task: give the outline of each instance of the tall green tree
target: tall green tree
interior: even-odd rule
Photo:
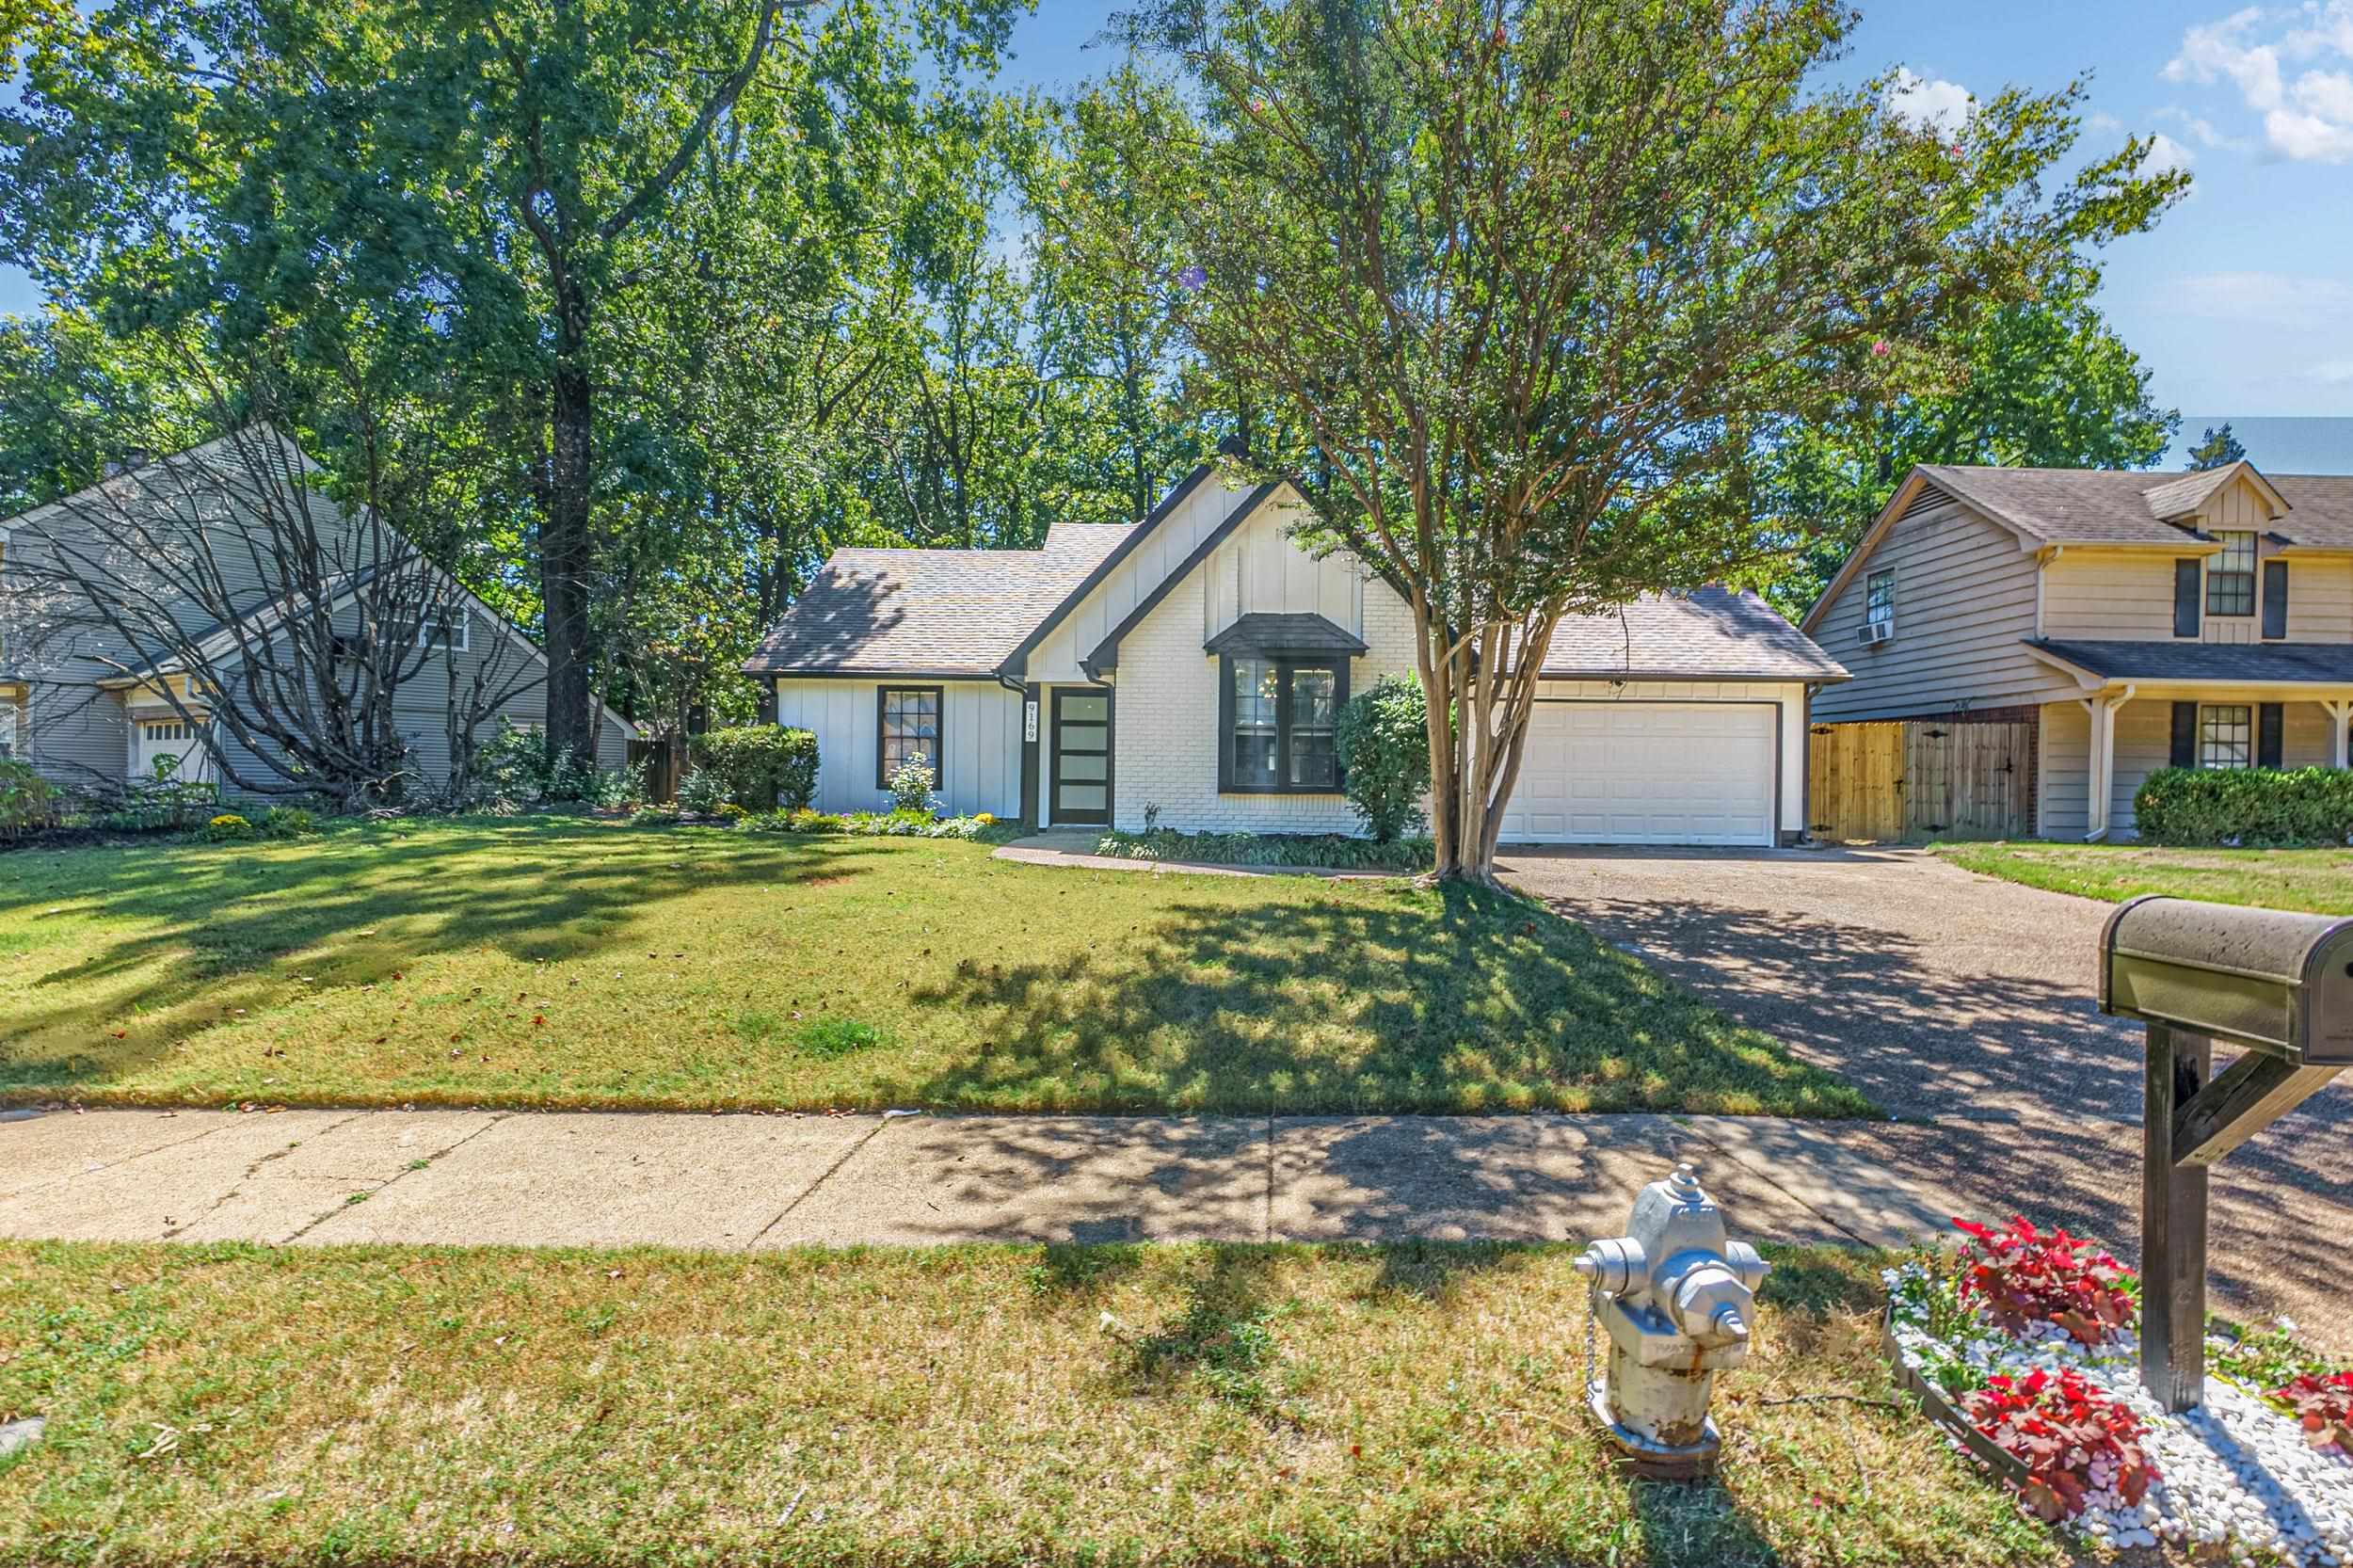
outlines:
[[[2202,440],[2190,450],[2190,467],[2194,472],[2216,469],[2247,459],[2246,450],[2236,438],[2229,422],[2217,427],[2209,426],[2204,430]]]
[[[1805,614],[1913,465],[1921,463],[2112,469],[2146,468],[2162,458],[2179,424],[2178,413],[2156,406],[2150,393],[2151,374],[2093,306],[2097,274],[2071,261],[2029,299],[1991,309],[1959,328],[1949,344],[1961,366],[1954,385],[1930,389],[1898,388],[1887,402],[1861,402],[1793,432],[1776,455],[1773,476],[1779,509],[1803,520],[1810,532],[1794,557],[1766,568],[1763,587],[1768,600],[1793,620]]]
[[[61,296],[120,318],[201,319],[232,343],[274,338],[296,361],[380,376],[370,405],[389,407],[393,387],[471,419],[508,457],[508,491],[522,497],[550,677],[551,739],[584,749],[591,740],[592,607],[605,565],[598,508],[639,483],[635,453],[605,416],[618,360],[612,325],[624,298],[672,282],[658,243],[681,184],[715,137],[741,128],[800,152],[804,179],[821,184],[862,145],[904,140],[930,82],[992,60],[1010,19],[1002,0],[869,0],[820,8],[810,0],[265,0],[232,7],[194,0],[120,0],[88,12],[43,4],[22,46],[23,103],[0,115],[0,245]]]
[[[1348,550],[1411,604],[1426,696],[1439,875],[1488,880],[1545,655],[1561,617],[1722,576],[1782,548],[1795,519],[1775,513],[1766,465],[1776,442],[1803,423],[1957,373],[1952,333],[1975,315],[2026,296],[2085,231],[2145,225],[2184,184],[2181,175],[2138,176],[2145,143],[2056,179],[2076,137],[2079,91],[2001,94],[1955,138],[1911,126],[1883,108],[1878,84],[1844,89],[1819,82],[1852,19],[1814,0],[1165,0],[1134,31],[1183,72],[1204,109],[1191,135],[1167,138],[1139,111],[1125,153],[1198,270],[1181,319],[1210,371],[1264,399],[1301,437],[1292,450],[1254,449],[1245,466],[1295,485],[1310,507],[1309,541]]]

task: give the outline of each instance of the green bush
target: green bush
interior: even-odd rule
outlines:
[[[2295,770],[2166,768],[2150,775],[2134,796],[2139,836],[2146,842],[2171,845],[2285,846],[2302,844],[2342,845],[2353,840],[2353,771],[2319,768]]]
[[[728,778],[714,768],[698,767],[680,781],[677,791],[677,804],[681,810],[699,815],[713,815],[732,799]]]
[[[13,840],[55,825],[58,815],[58,794],[46,780],[40,777],[27,761],[0,760],[0,840]]]
[[[1401,837],[1385,842],[1339,835],[1186,834],[1171,828],[1138,834],[1114,830],[1102,836],[1096,853],[1119,858],[1320,869],[1413,872],[1430,869],[1434,863],[1434,844],[1426,837]]]
[[[258,826],[264,835],[275,838],[287,838],[312,835],[317,831],[317,824],[312,812],[303,808],[281,806],[273,806],[265,811]]]
[[[811,731],[771,725],[716,729],[691,738],[688,757],[697,772],[710,772],[724,782],[726,796],[754,811],[779,808],[794,810],[808,807],[816,791],[819,759],[817,739]]]
[[[1337,725],[1337,743],[1346,797],[1374,840],[1384,844],[1422,827],[1421,801],[1431,785],[1426,698],[1417,679],[1385,675],[1372,688],[1353,697],[1342,709]]]

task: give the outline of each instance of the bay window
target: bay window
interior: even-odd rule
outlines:
[[[1335,793],[1341,786],[1337,744],[1337,714],[1347,698],[1348,661],[1326,655],[1292,657],[1268,655],[1221,657],[1221,790],[1229,792]]]

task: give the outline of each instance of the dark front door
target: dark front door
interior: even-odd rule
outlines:
[[[1054,824],[1109,824],[1111,821],[1112,759],[1112,695],[1107,691],[1060,688],[1053,693],[1053,776],[1049,811]]]

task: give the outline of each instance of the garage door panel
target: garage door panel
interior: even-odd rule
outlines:
[[[1533,714],[1519,780],[1504,815],[1504,841],[1769,845],[1776,841],[1773,825],[1774,712],[1769,705],[1641,703],[1539,704]]]

